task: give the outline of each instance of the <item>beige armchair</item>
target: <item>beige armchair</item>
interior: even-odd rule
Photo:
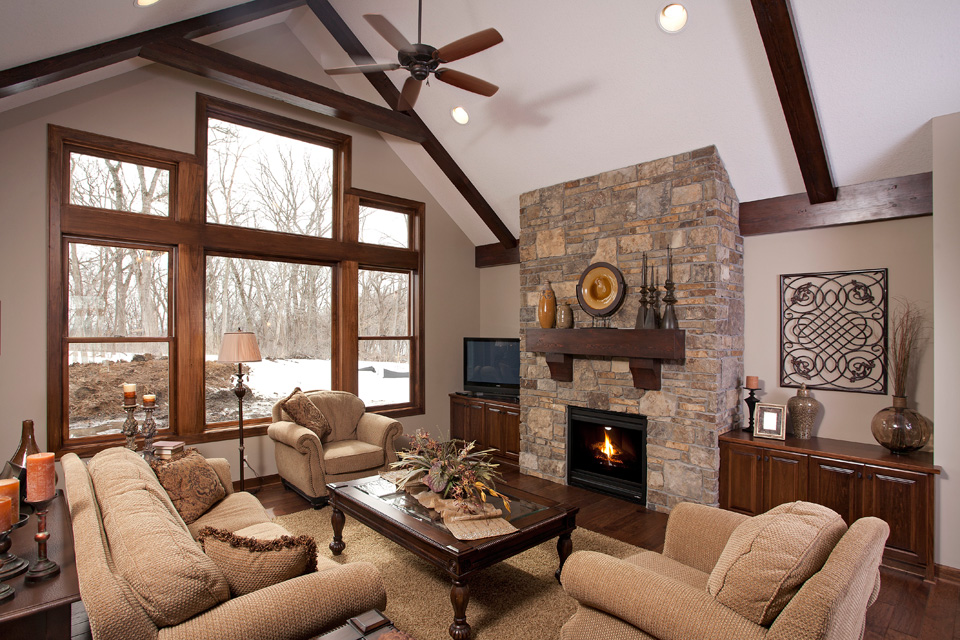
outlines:
[[[394,441],[402,432],[402,424],[391,418],[367,412],[361,399],[347,391],[305,391],[306,396],[317,406],[330,423],[332,430],[322,441],[312,430],[294,423],[278,402],[273,408],[273,422],[268,429],[268,435],[275,443],[276,464],[284,485],[301,495],[316,508],[324,506],[328,499],[327,483],[358,478],[389,469],[389,464],[397,460]]]
[[[769,557],[753,557],[747,573],[731,570],[717,582],[716,569],[731,560],[727,543],[737,528],[750,517],[700,505],[681,503],[669,516],[663,553],[645,552],[620,560],[597,552],[582,551],[573,553],[564,565],[561,578],[564,589],[579,602],[577,612],[561,629],[560,640],[629,640],[636,639],[687,640],[694,638],[705,640],[753,639],[778,640],[818,639],[853,640],[863,637],[866,611],[880,592],[879,564],[889,529],[884,521],[870,517],[857,520],[829,550],[825,563],[793,591],[779,596],[784,607],[771,621],[762,624],[750,619],[751,611],[770,614],[758,594],[771,585],[783,584],[782,568],[802,566],[806,559],[784,558],[776,543],[768,548]],[[709,584],[727,589],[740,589],[737,602],[712,596]]]

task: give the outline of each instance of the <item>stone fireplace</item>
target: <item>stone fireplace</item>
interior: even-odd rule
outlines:
[[[606,493],[632,501],[646,504],[646,435],[647,421],[645,417],[628,413],[598,410],[571,405],[567,407],[568,426],[567,433],[567,483]]]
[[[742,238],[739,234],[738,201],[716,148],[712,146],[540,189],[521,195],[521,389],[520,464],[522,472],[562,483],[568,482],[568,461],[582,452],[567,449],[584,445],[568,437],[568,407],[580,407],[646,417],[646,505],[667,512],[679,501],[717,504],[719,468],[718,435],[741,423],[739,387],[742,374],[743,320]],[[672,249],[679,328],[686,332],[684,360],[663,360],[660,391],[635,388],[627,357],[575,357],[571,382],[553,380],[544,353],[526,351],[526,329],[537,328],[536,307],[542,285],[549,279],[560,303],[567,302],[574,308],[575,327],[591,327],[591,318],[577,304],[576,287],[583,269],[596,262],[607,262],[620,268],[627,284],[626,302],[610,321],[613,328],[635,328],[643,251],[657,271],[659,283],[664,282],[667,247]]]

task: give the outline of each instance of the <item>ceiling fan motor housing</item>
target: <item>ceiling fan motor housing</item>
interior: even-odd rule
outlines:
[[[435,71],[439,66],[441,62],[433,56],[436,48],[429,45],[419,43],[413,45],[415,51],[399,51],[398,56],[399,63],[410,72],[413,78],[422,81],[428,78],[429,74]]]

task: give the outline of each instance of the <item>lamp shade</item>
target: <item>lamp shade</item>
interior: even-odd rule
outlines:
[[[218,361],[233,363],[256,362],[262,360],[256,337],[252,332],[238,331],[236,332],[228,332],[224,334],[218,357]]]

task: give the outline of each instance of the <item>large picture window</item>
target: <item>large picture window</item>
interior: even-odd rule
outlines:
[[[275,402],[297,386],[307,389],[341,389],[359,394],[371,410],[395,416],[423,413],[423,203],[352,188],[348,183],[351,144],[348,136],[213,98],[199,96],[196,154],[186,154],[59,127],[50,126],[50,246],[50,264],[48,440],[51,450],[89,453],[122,440],[122,383],[137,383],[139,393],[157,394],[156,420],[164,436],[199,442],[236,437],[237,405],[230,378],[236,368],[216,361],[223,333],[241,328],[256,334],[264,360],[244,366],[250,376],[244,411],[245,434],[264,433]]]

